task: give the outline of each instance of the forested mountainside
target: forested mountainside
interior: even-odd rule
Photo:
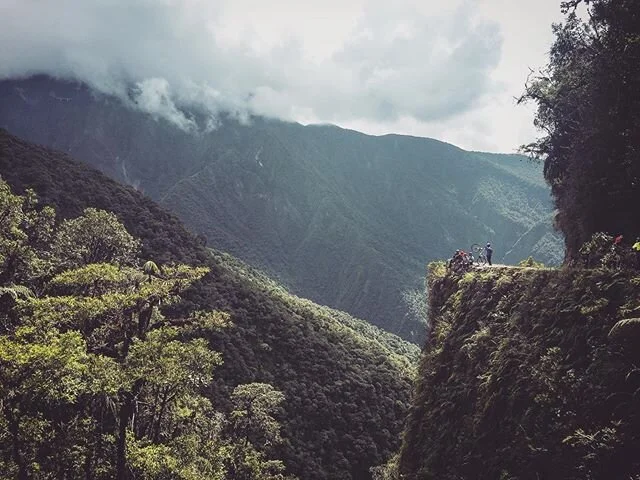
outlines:
[[[166,307],[164,313],[168,318],[191,318],[196,310],[228,312],[232,326],[207,332],[205,338],[213,351],[220,352],[223,364],[214,369],[213,380],[202,392],[215,408],[227,413],[234,410],[235,386],[249,383],[267,383],[284,395],[277,418],[280,422],[283,441],[269,450],[272,456],[283,461],[288,472],[302,479],[365,479],[370,477],[369,468],[383,462],[399,444],[399,436],[406,413],[412,376],[412,366],[418,355],[418,348],[351,316],[293,296],[272,280],[228,255],[207,250],[199,239],[185,230],[180,222],[134,189],[120,185],[95,170],[73,161],[66,155],[28,143],[0,130],[0,175],[17,194],[25,194],[27,188],[33,188],[40,197],[40,204],[53,205],[61,218],[77,217],[89,206],[114,212],[130,233],[142,240],[141,259],[163,264],[178,262],[208,268],[210,272],[181,294],[183,302]],[[1,446],[10,458],[11,444]],[[150,466],[154,457],[146,459]]]
[[[228,252],[278,277],[297,294],[346,311],[414,341],[420,341],[425,327],[409,313],[403,294],[422,288],[425,262],[450,256],[456,248],[469,248],[471,243],[493,241],[496,261],[512,263],[531,255],[548,264],[562,261],[562,243],[552,231],[552,205],[539,166],[516,156],[468,152],[435,140],[394,135],[374,137],[330,126],[306,126],[256,118],[246,125],[222,116],[215,129],[189,134],[121,102],[95,93],[80,85],[37,77],[28,80],[0,82],[0,125],[29,140],[59,149],[142,191],[179,216],[191,230],[206,237],[209,246]]]
[[[435,265],[430,277],[431,307],[433,328],[421,362],[418,383],[400,457],[400,473],[407,479],[574,479],[637,478],[640,462],[636,453],[640,447],[640,436],[638,355],[640,296],[640,276],[638,271],[617,271],[606,269],[490,269],[461,276],[446,274],[443,265]]]

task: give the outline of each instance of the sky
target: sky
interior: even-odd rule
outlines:
[[[17,78],[40,73],[86,82],[101,92],[116,95],[155,116],[166,118],[185,130],[201,128],[187,112],[197,110],[209,115],[208,127],[213,129],[221,112],[228,112],[244,122],[254,114],[304,123],[329,123],[371,134],[395,133],[436,138],[473,151],[512,152],[537,136],[533,124],[534,106],[517,106],[514,98],[522,93],[529,71],[544,67],[552,40],[551,23],[562,20],[557,0],[177,0],[0,0],[0,78]]]

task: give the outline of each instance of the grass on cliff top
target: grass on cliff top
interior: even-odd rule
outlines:
[[[521,270],[525,269],[548,270],[557,270],[557,267],[550,267],[546,266],[542,263],[535,260],[531,257],[522,261],[517,265],[506,265],[496,264],[492,266],[475,267],[463,275],[476,275],[485,276],[488,274],[498,273],[507,270]],[[449,274],[460,276],[457,274],[452,274],[447,267],[447,262],[443,261],[435,261],[429,263],[427,266],[427,274],[429,279],[435,279],[442,278]]]

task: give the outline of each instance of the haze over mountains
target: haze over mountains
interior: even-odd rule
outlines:
[[[207,245],[228,252],[277,276],[300,296],[355,314],[406,338],[419,341],[425,328],[409,312],[403,294],[421,289],[426,262],[446,258],[457,248],[468,248],[473,243],[493,242],[497,262],[514,263],[531,255],[546,263],[559,263],[562,258],[562,243],[551,227],[552,204],[539,167],[517,156],[469,152],[435,140],[395,135],[373,137],[331,126],[308,126],[255,118],[248,123],[221,117],[215,125],[196,112],[189,113],[201,127],[197,132],[181,130],[161,119],[156,119],[117,99],[93,92],[79,84],[38,77],[27,80],[0,82],[0,126],[27,139],[65,151],[116,179],[134,186],[176,213],[193,231],[207,238]]]

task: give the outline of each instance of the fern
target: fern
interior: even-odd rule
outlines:
[[[609,332],[608,337],[612,339],[618,338],[624,334],[628,334],[630,330],[640,328],[640,318],[631,318],[618,321],[611,329]]]
[[[29,298],[35,297],[34,293],[28,287],[21,285],[10,285],[8,286],[0,287],[0,297],[7,295],[11,297],[14,300]]]

